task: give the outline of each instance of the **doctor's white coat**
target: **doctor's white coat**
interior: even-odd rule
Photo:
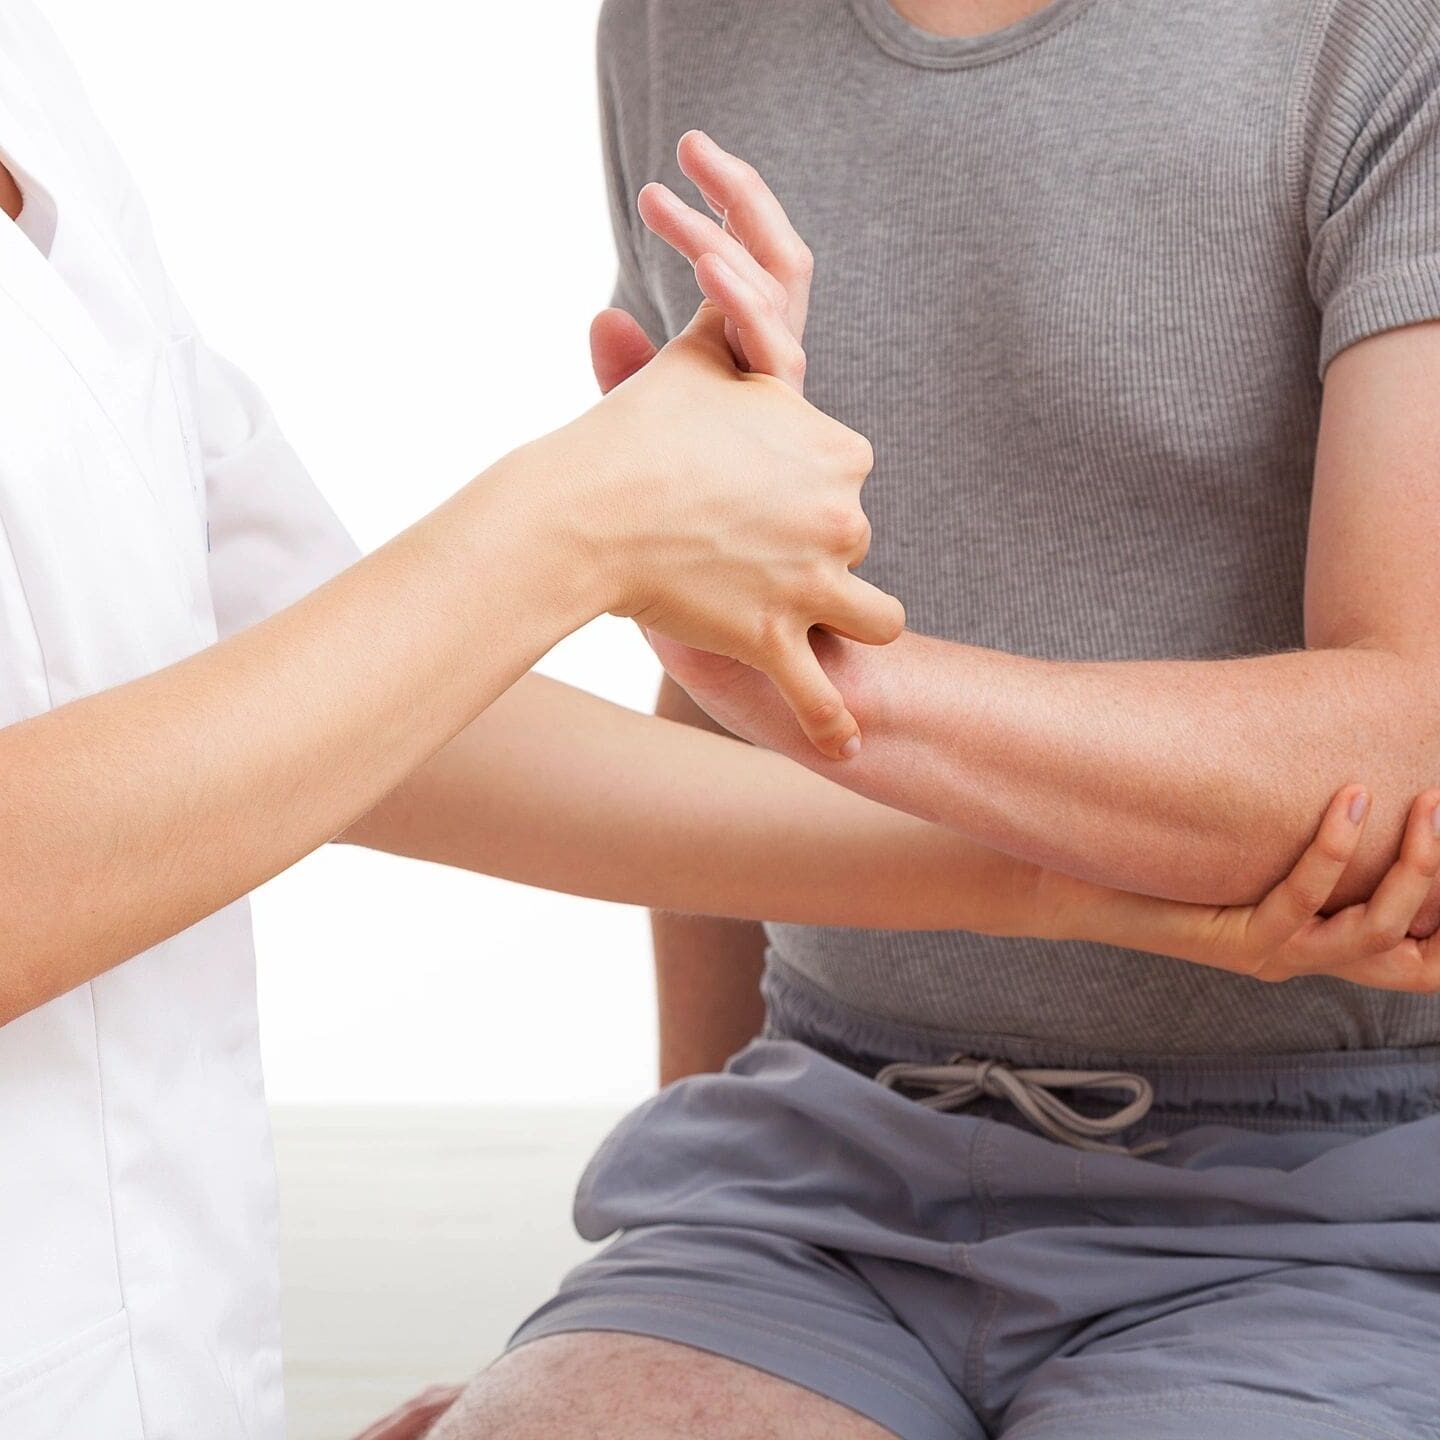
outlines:
[[[26,0],[0,0],[0,152],[25,194],[20,225],[0,216],[0,726],[107,688],[177,660],[289,603],[355,559],[355,551],[245,379],[205,348],[165,277],[142,205],[50,32]],[[283,1435],[274,1176],[257,1046],[253,959],[246,906],[241,903],[0,1030],[0,1440],[278,1440]]]

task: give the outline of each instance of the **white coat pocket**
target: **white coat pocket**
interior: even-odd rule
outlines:
[[[128,1318],[123,1310],[15,1365],[0,1370],[0,1440],[121,1440],[144,1440],[131,1357]]]

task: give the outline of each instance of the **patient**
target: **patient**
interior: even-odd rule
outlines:
[[[862,756],[842,766],[813,757],[761,676],[659,641],[669,669],[716,721],[850,787],[1017,855],[1028,872],[977,847],[952,874],[972,913],[915,930],[770,926],[767,1030],[718,1074],[682,1079],[625,1121],[588,1168],[576,1204],[582,1234],[613,1243],[576,1272],[433,1429],[433,1437],[973,1440],[1265,1440],[1428,1433],[1440,1399],[1432,1358],[1440,1344],[1440,1018],[1436,946],[1421,941],[1440,853],[1436,791],[1407,800],[1440,765],[1431,711],[1437,477],[1440,263],[1424,203],[1440,170],[1440,24],[1424,12],[1223,4],[1192,13],[1080,0],[916,4],[917,27],[884,1],[715,6],[611,2],[604,27],[612,168],[660,165],[648,138],[699,117],[766,160],[820,255],[807,384],[877,441],[871,572],[939,639],[907,638],[874,657],[816,637],[867,736]],[[797,333],[809,307],[807,252],[754,172],[692,135],[680,161],[731,235],[660,190],[641,197],[645,224],[687,261],[712,252],[764,268]],[[658,340],[689,299],[690,271],[622,219],[622,296]],[[693,953],[731,951],[693,1028],[743,1015],[725,987],[753,983],[754,957],[692,928]],[[599,371],[612,382],[648,357],[649,339],[613,313],[597,329]],[[1326,793],[1337,789],[1313,846],[1257,907],[1219,910],[1276,882]],[[375,1434],[423,1434],[448,1394]],[[799,382],[796,356],[754,356],[734,333],[744,358]],[[1374,777],[1374,799],[1341,782],[1350,773]]]

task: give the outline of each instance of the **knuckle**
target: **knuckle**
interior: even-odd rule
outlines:
[[[1378,923],[1367,928],[1361,940],[1361,946],[1365,953],[1372,956],[1383,954],[1396,948],[1405,938],[1404,929],[1392,923]]]
[[[786,626],[782,618],[775,613],[768,613],[761,616],[756,626],[754,642],[756,654],[768,660],[777,658],[785,648]]]
[[[854,472],[861,480],[869,474],[874,464],[874,452],[870,441],[864,436],[843,426],[836,426],[835,447],[837,457],[847,470]]]
[[[1343,864],[1348,862],[1353,852],[1353,846],[1332,835],[1322,834],[1315,842],[1314,853],[1325,861],[1335,864]]]
[[[829,550],[848,557],[865,540],[869,527],[869,523],[863,511],[851,504],[836,505],[824,519],[824,528]]]
[[[785,270],[797,280],[807,280],[813,276],[815,263],[813,253],[808,245],[797,236],[784,252],[782,260]]]
[[[1287,896],[1297,910],[1303,911],[1306,916],[1318,913],[1328,897],[1328,892],[1322,892],[1321,888],[1311,880],[1299,879],[1288,883],[1286,889]]]
[[[835,697],[817,696],[806,701],[802,707],[801,717],[808,726],[814,730],[822,732],[833,729],[843,714],[843,705]]]

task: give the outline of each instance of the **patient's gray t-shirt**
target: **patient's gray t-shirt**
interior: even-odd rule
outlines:
[[[980,39],[941,39],[909,26],[882,0],[607,0],[601,27],[601,86],[620,269],[618,297],[659,340],[683,326],[697,302],[690,268],[638,225],[632,197],[652,177],[694,198],[673,157],[677,136],[698,125],[761,168],[818,257],[808,343],[810,398],[874,440],[878,462],[865,496],[875,540],[863,574],[902,597],[917,631],[1025,655],[1078,660],[1237,656],[1301,647],[1306,526],[1324,368],[1340,349],[1384,329],[1440,317],[1440,7],[1432,0],[1060,0],[1019,25]],[[956,1034],[1028,1036],[1107,1053],[1306,1051],[1440,1042],[1440,1000],[1368,991],[1323,978],[1276,986],[1095,944],[770,925],[772,985],[817,987],[856,1012]]]

